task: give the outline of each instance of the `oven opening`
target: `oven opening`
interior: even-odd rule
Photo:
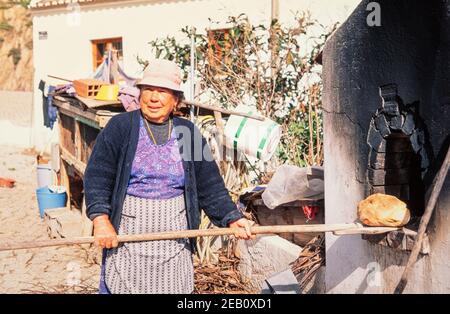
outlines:
[[[380,86],[380,95],[382,99],[382,105],[372,116],[367,137],[367,143],[369,147],[366,188],[366,194],[380,193],[394,196],[406,203],[411,215],[409,223],[401,230],[379,235],[363,235],[364,239],[394,248],[411,251],[421,218],[425,208],[425,186],[423,180],[425,174],[429,166],[429,155],[426,148],[427,142],[424,123],[420,117],[417,102],[406,106],[397,93],[397,88],[395,84]],[[420,253],[428,252],[428,248],[425,244]]]
[[[408,209],[411,211],[411,218],[417,218],[423,215],[425,203],[425,193],[421,173],[421,156],[415,152],[411,144],[410,137],[399,131],[393,131],[390,135],[386,137],[386,152],[381,154],[380,158],[384,158],[384,165],[378,170],[384,173],[384,178],[378,181],[374,180],[371,193],[382,193],[395,196],[407,204]],[[412,219],[413,222],[418,219]]]

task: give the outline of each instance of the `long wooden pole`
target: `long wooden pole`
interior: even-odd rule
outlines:
[[[403,273],[399,283],[394,291],[394,294],[401,294],[406,287],[408,279],[409,274],[412,268],[417,260],[422,244],[427,227],[430,220],[436,204],[439,195],[441,190],[450,165],[450,147],[447,152],[446,156],[442,165],[432,184],[432,191],[426,207],[425,211],[421,219],[416,239],[414,245]]]
[[[48,77],[53,78],[60,80],[69,82],[73,82],[73,80],[71,80],[64,78],[59,77],[51,75],[48,75]]]
[[[290,225],[268,226],[255,226],[250,229],[253,234],[272,234],[287,233],[332,232],[348,230],[359,230],[359,233],[384,233],[396,230],[400,228],[370,227],[363,227],[357,223],[349,224],[327,224],[305,225]],[[137,242],[142,241],[165,240],[184,238],[192,238],[206,236],[214,236],[231,235],[235,234],[236,228],[217,228],[213,229],[191,230],[160,232],[147,234],[125,235],[118,235],[119,242]],[[94,237],[77,237],[75,238],[48,240],[28,240],[4,241],[0,242],[0,251],[37,248],[59,246],[86,244],[94,243]]]
[[[194,106],[202,108],[227,114],[232,115],[240,116],[258,120],[260,121],[264,121],[265,119],[264,117],[260,116],[253,115],[241,112],[237,112],[214,106],[212,106],[191,101],[183,100],[182,102],[186,104],[187,105]]]

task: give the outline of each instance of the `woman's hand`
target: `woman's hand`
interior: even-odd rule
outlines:
[[[118,241],[117,234],[107,215],[102,215],[97,217],[93,220],[94,234],[94,244],[102,248],[114,248],[118,246]]]
[[[255,237],[256,236],[251,233],[251,226],[254,225],[254,222],[249,220],[245,218],[242,218],[238,220],[229,224],[230,229],[231,228],[236,228],[235,236],[239,239],[249,240],[250,239],[254,239]]]

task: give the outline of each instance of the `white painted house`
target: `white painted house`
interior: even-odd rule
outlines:
[[[354,0],[325,1],[321,0],[152,0],[145,1],[130,0],[43,0],[31,2],[30,7],[33,16],[34,68],[34,108],[31,143],[39,150],[49,150],[51,142],[58,142],[58,132],[55,127],[53,131],[43,126],[42,95],[38,87],[40,80],[60,84],[64,82],[50,79],[48,75],[71,79],[85,78],[92,74],[101,57],[103,46],[106,42],[110,42],[121,51],[123,68],[128,75],[136,77],[141,76],[141,67],[137,61],[137,56],[146,59],[151,57],[149,41],[169,35],[177,37],[181,35],[180,29],[186,26],[192,26],[201,31],[211,28],[210,19],[214,21],[225,22],[228,17],[245,13],[252,23],[269,25],[272,17],[277,17],[284,24],[293,23],[294,12],[309,10],[323,25],[331,25],[345,20],[360,1]]]
[[[180,30],[186,26],[193,27],[200,31],[218,27],[217,24],[211,24],[210,19],[224,24],[219,28],[226,28],[225,22],[229,16],[236,16],[245,13],[253,24],[270,25],[272,18],[278,18],[283,25],[293,24],[296,12],[309,10],[312,16],[325,26],[330,26],[338,22],[344,22],[361,0],[181,0],[115,0],[45,0],[32,2],[30,6],[33,18],[34,102],[32,136],[32,142],[37,150],[49,150],[53,142],[59,142],[57,126],[51,131],[43,125],[42,94],[38,87],[41,79],[53,84],[63,82],[47,77],[50,75],[71,80],[89,77],[94,71],[101,61],[105,44],[110,43],[119,50],[122,67],[129,76],[140,77],[142,69],[137,60],[137,56],[147,60],[152,57],[149,42],[158,38],[169,36],[179,37],[183,35]]]

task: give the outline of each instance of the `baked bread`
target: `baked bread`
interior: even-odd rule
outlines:
[[[405,203],[394,196],[378,193],[371,195],[359,203],[358,208],[358,218],[364,225],[371,226],[380,226],[398,227],[406,225],[410,219],[410,212],[407,208]]]

